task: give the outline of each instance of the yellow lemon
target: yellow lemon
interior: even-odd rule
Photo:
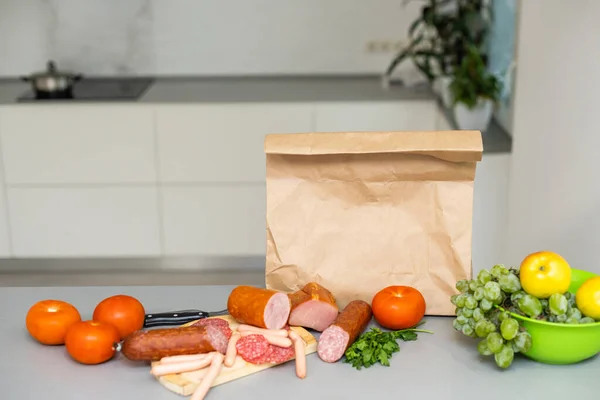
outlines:
[[[600,275],[589,279],[584,282],[576,292],[576,304],[578,308],[584,316],[592,318],[596,320],[600,320]]]

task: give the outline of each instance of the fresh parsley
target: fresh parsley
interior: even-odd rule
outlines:
[[[377,327],[373,327],[368,331],[364,333],[346,350],[344,362],[349,363],[358,370],[369,367],[378,362],[384,366],[389,366],[391,357],[393,353],[400,351],[400,347],[397,341],[399,339],[403,341],[413,341],[417,339],[418,332],[427,333],[434,333],[426,330],[416,328],[425,322],[421,323],[412,328],[395,331],[383,331]]]

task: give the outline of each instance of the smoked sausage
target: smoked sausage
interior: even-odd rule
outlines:
[[[289,319],[289,325],[295,326],[299,326],[312,329],[321,333],[326,328],[333,323],[339,312],[339,308],[333,295],[328,289],[315,282],[309,282],[301,289],[288,295],[291,302],[291,311]]]
[[[372,316],[372,310],[369,304],[361,300],[354,300],[346,306],[331,325],[322,332],[319,339],[317,347],[317,353],[320,359],[326,362],[332,363],[338,361],[349,347],[355,342],[358,337],[365,329],[371,320]]]
[[[274,330],[281,329],[287,324],[291,308],[291,304],[290,300],[286,294],[272,290],[249,286],[242,285],[233,289],[228,298],[227,307],[229,314],[241,324],[247,324],[266,329]]]
[[[225,354],[227,349],[228,339],[227,335],[219,327],[207,325],[208,326],[194,326],[136,331],[125,338],[120,346],[120,350],[123,355],[130,360],[141,361],[157,361],[164,357],[180,355],[209,353],[214,351]]]

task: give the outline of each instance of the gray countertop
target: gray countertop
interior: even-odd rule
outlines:
[[[390,367],[375,366],[358,371],[343,363],[325,364],[314,354],[307,356],[307,377],[303,380],[296,378],[293,361],[210,389],[207,399],[259,398],[264,399],[359,399],[377,396],[413,398],[474,400],[539,399],[589,398],[596,390],[595,380],[600,372],[600,359],[596,358],[572,366],[550,366],[518,357],[508,370],[499,370],[490,359],[481,359],[476,350],[476,342],[463,336],[451,328],[452,318],[426,317],[424,328],[434,331],[433,335],[421,334],[416,342],[400,343],[401,351],[393,356]],[[38,300],[52,298],[65,300],[77,306],[85,320],[90,318],[94,307],[103,298],[122,292],[136,297],[145,305],[147,313],[196,307],[211,310],[223,309],[232,286],[139,287],[72,287],[0,288],[0,303],[6,306],[0,330],[0,341],[5,345],[0,367],[2,374],[2,399],[18,399],[79,400],[84,394],[91,399],[178,399],[182,398],[160,385],[150,374],[148,364],[129,362],[119,355],[105,364],[90,366],[79,365],[70,359],[62,346],[42,346],[29,337],[23,324],[27,309]]]
[[[427,83],[409,87],[394,83],[389,89],[383,89],[379,76],[330,76],[270,77],[220,77],[155,78],[153,83],[138,101],[125,103],[152,104],[233,103],[286,102],[375,102],[398,101],[436,101],[436,97]],[[511,151],[512,141],[510,136],[493,120],[489,128],[484,134],[484,152],[489,153],[505,153]],[[15,104],[33,104],[29,103],[18,103],[17,98],[29,89],[29,85],[16,79],[0,79],[0,105]],[[451,125],[456,126],[449,111],[442,108]]]

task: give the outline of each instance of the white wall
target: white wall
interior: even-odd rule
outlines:
[[[598,180],[600,169],[598,154],[600,147],[599,113],[600,101],[600,27],[597,20],[600,13],[600,0],[578,0],[575,7],[572,2],[563,0],[522,0],[517,47],[519,65],[517,74],[515,107],[513,124],[515,135],[512,158],[510,201],[510,219],[508,239],[508,262],[517,263],[528,253],[542,249],[548,249],[561,253],[574,267],[600,272],[600,259],[598,255],[600,240],[600,187]]]
[[[412,1],[403,7],[403,0],[312,0],[290,1],[268,0],[47,0],[1,0],[0,5],[0,77],[26,74],[43,69],[48,58],[56,59],[60,66],[90,74],[157,74],[164,75],[300,73],[381,73],[394,53],[367,53],[365,44],[371,40],[399,40],[405,38],[408,27],[420,11],[421,2]],[[414,70],[409,62],[400,69]]]

